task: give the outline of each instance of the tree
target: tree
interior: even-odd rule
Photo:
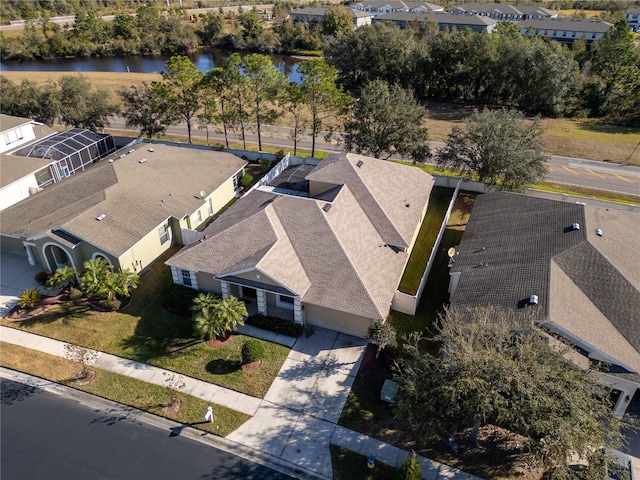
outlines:
[[[476,178],[481,182],[504,190],[521,191],[543,179],[547,171],[546,163],[548,158],[542,151],[542,132],[538,117],[531,121],[525,121],[523,114],[516,110],[505,109],[493,111],[486,109],[482,112],[476,111],[465,120],[465,131],[457,126],[453,127],[445,146],[438,150],[438,165],[460,170],[464,178],[472,179]]]
[[[397,345],[397,334],[395,328],[388,322],[374,322],[369,326],[366,337],[371,342],[377,344],[378,350],[375,358],[377,359],[381,351],[388,347],[395,348]]]
[[[113,272],[110,264],[105,260],[100,257],[83,262],[84,270],[81,277],[80,289],[89,296],[95,298],[105,298],[110,302],[117,296],[130,296],[129,288],[137,288],[140,281],[139,276],[134,272],[128,269],[124,269],[118,272]]]
[[[415,451],[412,451],[412,455],[407,457],[404,462],[398,473],[397,480],[420,480],[422,477],[422,467],[418,460]]]
[[[397,85],[390,85],[382,80],[374,80],[365,85],[362,91],[360,99],[355,103],[351,119],[345,123],[345,150],[383,159],[387,159],[394,154],[398,154],[404,157],[409,156],[421,146],[427,143],[427,129],[424,125],[427,114],[426,109],[418,104],[412,92],[408,91]]]
[[[18,86],[11,81],[0,75],[0,111],[5,114],[27,118],[31,118],[51,126],[59,115],[60,109],[60,104],[55,85],[51,84],[47,87],[39,87],[35,81],[24,79]]]
[[[328,8],[323,17],[321,23],[321,30],[322,34],[327,36],[346,35],[354,31],[354,24],[350,13],[343,5],[335,5]]]
[[[87,379],[91,372],[88,367],[88,366],[93,364],[97,359],[99,352],[77,345],[68,343],[64,345],[64,357],[69,360],[81,365],[81,369],[76,378],[76,380],[80,380]]]
[[[225,19],[221,14],[213,12],[208,12],[206,16],[203,19],[202,31],[198,32],[202,42],[205,45],[215,45],[224,29],[225,23]]]
[[[248,87],[253,105],[253,111],[257,130],[259,151],[262,151],[261,131],[262,122],[273,123],[279,114],[278,110],[269,107],[277,97],[285,82],[286,78],[283,73],[275,69],[272,61],[270,57],[266,55],[256,54],[250,54],[245,57],[243,67],[248,83]]]
[[[311,116],[312,136],[312,146],[311,157],[315,157],[315,141],[320,132],[324,120],[333,115],[343,115],[351,103],[349,98],[336,83],[336,69],[321,59],[312,59],[301,63],[298,69],[301,75],[301,89],[305,104]]]
[[[228,331],[236,329],[238,325],[243,325],[243,317],[248,315],[245,304],[235,297],[231,296],[220,299],[216,298],[212,295],[208,294],[199,294],[194,300],[191,309],[193,313],[194,331],[195,335],[205,340],[210,340],[225,335]]]
[[[495,308],[480,308],[465,310],[449,309],[441,316],[438,331],[433,339],[441,345],[438,356],[422,351],[419,346],[421,335],[413,333],[405,346],[406,355],[395,369],[394,379],[398,384],[396,416],[406,420],[423,439],[436,435],[448,438],[471,427],[471,441],[476,440],[479,427],[484,424],[499,425],[527,438],[526,450],[533,453],[547,472],[558,479],[569,476],[569,460],[574,454],[586,459],[606,446],[614,448],[622,441],[621,420],[615,417],[609,396],[610,390],[600,383],[594,370],[581,368],[565,357],[571,349],[543,334],[526,314],[517,316]]]
[[[60,121],[67,126],[95,130],[109,125],[108,117],[116,113],[117,109],[109,100],[109,94],[105,89],[92,90],[91,81],[84,75],[62,75],[58,81],[58,95],[60,106]]]
[[[98,256],[97,258],[85,261],[83,265],[84,270],[81,276],[81,280],[80,289],[89,296],[94,297],[100,296],[103,292],[103,282],[107,275],[111,271],[111,267],[108,262]]]
[[[250,94],[247,77],[242,73],[242,60],[239,54],[235,52],[230,57],[221,74],[223,83],[222,87],[221,100],[225,112],[222,120],[230,125],[239,125],[243,147],[246,151],[246,140],[245,131],[250,112]]]
[[[123,113],[127,127],[139,127],[141,135],[151,138],[164,133],[168,125],[175,123],[177,117],[174,112],[170,109],[168,100],[161,95],[159,91],[158,83],[153,81],[150,85],[145,82],[139,85],[133,85],[127,89],[120,90],[118,93],[123,102],[125,109]]]
[[[301,86],[295,82],[289,82],[284,91],[281,97],[281,102],[284,108],[293,118],[293,127],[289,133],[289,137],[294,143],[294,148],[293,155],[297,156],[297,145],[301,138],[304,131],[304,127],[307,119],[304,115],[304,97]]]
[[[77,273],[75,268],[66,264],[65,266],[57,268],[52,276],[48,279],[47,284],[47,288],[70,289],[77,280]]]
[[[175,119],[180,119],[186,122],[189,143],[192,143],[191,131],[198,112],[201,108],[202,96],[202,92],[201,88],[204,77],[204,73],[198,70],[197,66],[187,57],[178,55],[170,58],[165,64],[165,72],[162,73],[163,81],[156,86],[157,93],[167,102],[168,110],[175,115]]]

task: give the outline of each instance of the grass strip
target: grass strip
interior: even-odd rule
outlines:
[[[81,367],[76,363],[65,359],[0,341],[1,349],[0,364],[4,367],[23,372],[77,389],[110,400],[185,424],[191,424],[195,428],[217,435],[225,437],[248,420],[250,416],[220,405],[214,405],[214,423],[201,423],[210,403],[198,398],[178,392],[177,397],[183,402],[180,411],[176,414],[167,413],[163,409],[169,398],[169,394],[167,388],[96,368],[90,367],[96,374],[95,379],[86,385],[78,385],[75,381],[75,376]]]
[[[398,470],[381,462],[375,462],[373,469],[368,467],[367,457],[335,445],[330,446],[333,469],[333,476],[334,480],[387,480],[396,478]]]

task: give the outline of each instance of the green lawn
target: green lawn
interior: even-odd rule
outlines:
[[[58,307],[32,319],[20,322],[2,320],[2,324],[27,331],[147,363],[164,368],[260,398],[264,396],[291,349],[271,342],[263,342],[266,352],[263,366],[257,370],[246,372],[241,369],[241,348],[247,337],[239,335],[222,348],[211,348],[199,340],[193,338],[190,319],[167,312],[162,306],[161,290],[171,279],[169,268],[163,265],[164,259],[159,259],[142,279],[140,287],[134,291],[131,303],[118,312],[99,312],[91,310],[85,305],[68,304]]]
[[[417,293],[421,279],[425,269],[442,223],[453,194],[451,189],[440,187],[434,187],[430,196],[427,212],[422,224],[408,263],[406,267],[398,289],[403,292],[413,296]]]
[[[177,414],[167,413],[163,407],[168,402],[169,396],[167,389],[160,386],[143,382],[132,378],[95,368],[91,368],[97,375],[91,383],[83,386],[76,384],[74,378],[80,367],[71,361],[44,353],[5,343],[0,343],[1,347],[0,364],[5,367],[24,372],[78,389],[111,400],[186,424],[216,435],[226,436],[243,424],[250,416],[219,405],[214,407],[214,423],[203,422],[203,415],[210,403],[195,397],[181,393],[176,394],[183,404]]]
[[[375,462],[373,468],[368,468],[367,457],[358,454],[337,446],[331,444],[331,455],[333,467],[333,476],[334,480],[391,480],[396,477],[398,470],[380,462]]]

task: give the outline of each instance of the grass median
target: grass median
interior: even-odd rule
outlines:
[[[87,385],[80,385],[75,382],[75,377],[80,368],[78,364],[65,359],[11,344],[0,342],[1,349],[0,364],[4,367],[23,372],[77,389],[110,400],[170,419],[219,436],[226,436],[235,430],[250,418],[250,416],[219,405],[214,406],[214,423],[203,422],[203,417],[210,403],[192,396],[181,393],[176,393],[182,404],[179,412],[173,414],[164,411],[164,407],[170,397],[167,388],[96,368],[90,367],[96,374],[95,378]]]

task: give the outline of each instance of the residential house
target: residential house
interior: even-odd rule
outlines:
[[[504,4],[464,4],[448,9],[447,12],[453,14],[477,15],[492,18],[498,21],[505,21],[518,22],[529,19],[550,18],[556,18],[558,12],[537,6],[515,6]]]
[[[434,179],[420,169],[353,154],[334,154],[323,160],[299,182],[261,187],[248,193],[203,231],[201,235],[166,262],[171,268],[174,282],[202,291],[236,296],[247,301],[250,311],[274,315],[303,324],[315,325],[363,337],[372,323],[386,321],[394,294],[401,278],[425,214]],[[283,174],[289,180],[292,176],[286,169]]]
[[[291,11],[288,16],[295,22],[304,22],[310,25],[321,23],[329,7],[309,7]],[[347,11],[351,16],[355,28],[366,25],[370,25],[373,14],[364,11],[360,11],[351,9],[347,9]]]
[[[50,272],[63,265],[72,265],[80,271],[85,260],[102,257],[117,269],[128,268],[139,273],[171,246],[187,242],[197,234],[196,229],[201,228],[235,196],[238,183],[246,162],[233,155],[196,147],[182,147],[150,143],[138,143],[59,183],[55,183],[0,212],[0,245],[2,252],[22,255],[32,265],[38,264]]]
[[[562,202],[507,193],[490,193],[478,196],[465,232],[450,265],[450,285],[451,305],[457,308],[485,306],[497,306],[516,315],[532,315],[537,324],[553,338],[561,338],[573,345],[576,353],[571,358],[581,366],[602,363],[601,376],[603,383],[614,386],[615,413],[622,415],[631,402],[640,402],[640,393],[636,393],[640,385],[640,257],[637,252],[640,235],[640,214],[617,209]]]
[[[2,134],[4,151],[0,155],[0,167],[2,174],[0,181],[0,211],[15,204],[48,185],[55,183],[80,171],[115,151],[114,141],[111,136],[76,128],[62,132],[57,132],[46,126],[27,119],[2,115]]]
[[[422,29],[426,23],[438,24],[439,30],[463,30],[467,28],[479,33],[484,32],[492,32],[496,27],[498,22],[491,18],[474,15],[459,15],[442,12],[421,13],[403,12],[394,12],[375,17],[372,23],[383,22],[389,22],[394,24],[403,29],[408,27],[415,26]]]
[[[636,32],[640,32],[640,8],[637,8],[626,11],[624,18],[627,22],[632,30]]]
[[[612,24],[607,22],[594,20],[563,17],[561,18],[553,18],[531,19],[525,20],[519,23],[521,35],[539,35],[545,39],[557,41],[561,43],[571,43],[583,37],[588,45],[602,38],[606,32],[612,28]]]
[[[424,2],[416,2],[397,0],[371,0],[367,1],[362,1],[349,5],[348,8],[359,11],[369,12],[375,15],[381,15],[393,12],[411,12],[424,13],[434,11],[444,11],[444,8],[438,5]]]

